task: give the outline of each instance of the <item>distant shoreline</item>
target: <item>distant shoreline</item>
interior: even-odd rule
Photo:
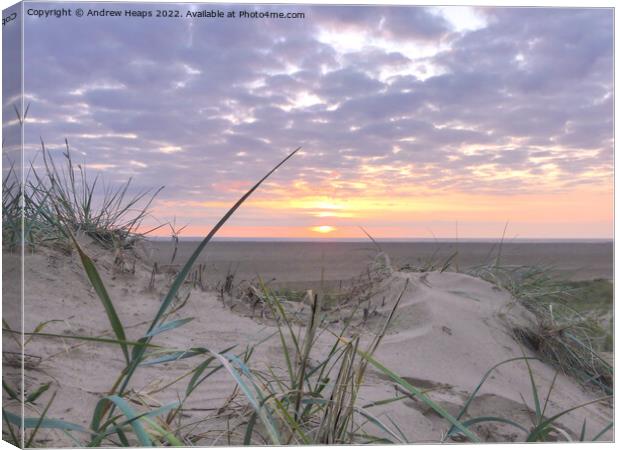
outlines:
[[[222,242],[257,243],[285,243],[289,242],[294,243],[363,243],[372,242],[367,238],[242,238],[216,237],[212,241]],[[450,238],[374,238],[379,243],[470,243],[498,243],[503,240],[500,238],[464,238],[460,239]],[[504,238],[503,243],[507,244],[530,243],[590,243],[594,244],[607,243],[614,243],[614,238],[509,238]],[[179,240],[185,242],[195,242],[200,241],[205,237],[201,236],[189,236],[185,237],[179,237]],[[147,236],[147,240],[158,241],[167,241],[171,239],[169,236]]]
[[[388,254],[394,267],[418,267],[430,263],[451,260],[463,271],[494,261],[499,257],[503,265],[522,266],[539,266],[552,268],[556,274],[575,280],[603,278],[609,279],[613,278],[613,240],[518,240],[498,239],[476,240],[421,239],[406,241],[378,239],[377,243],[381,250]],[[347,280],[363,272],[376,255],[377,249],[369,239],[349,240],[243,240],[222,238],[213,240],[197,262],[207,265],[211,277],[217,280],[223,279],[229,271],[236,272],[240,279],[250,279],[258,274],[267,279],[274,278],[291,286],[312,286],[324,278],[332,281]],[[199,240],[188,238],[182,239],[176,247],[171,239],[161,238],[148,241],[153,260],[161,264],[170,264],[175,247],[175,263],[182,264],[199,245]]]

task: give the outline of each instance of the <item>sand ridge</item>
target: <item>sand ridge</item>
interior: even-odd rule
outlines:
[[[467,397],[478,384],[486,371],[502,361],[523,356],[536,356],[517,342],[512,332],[512,327],[533,325],[533,316],[507,293],[484,281],[464,274],[435,272],[426,274],[396,273],[384,282],[397,291],[409,279],[409,293],[403,297],[391,333],[385,338],[375,355],[382,363],[402,376],[411,379],[415,386],[435,388],[432,395],[452,413],[457,414]],[[494,371],[484,384],[470,410],[470,416],[490,415],[513,419],[522,424],[530,424],[528,415],[534,407],[526,363],[521,361],[503,365]],[[563,410],[595,398],[596,394],[584,390],[570,377],[560,374],[551,393],[547,416],[551,416]],[[565,416],[561,422],[567,431],[579,430],[585,416],[592,427],[601,429],[611,418],[611,410],[601,405],[594,405]],[[522,440],[524,435],[507,426],[496,424],[482,426],[478,433],[492,440]],[[530,361],[539,391],[546,394],[556,370],[540,361]],[[417,438],[433,440],[432,436],[412,430]],[[435,414],[426,410],[425,417]]]

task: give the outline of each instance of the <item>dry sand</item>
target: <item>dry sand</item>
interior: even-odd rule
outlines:
[[[532,321],[531,315],[505,292],[484,281],[459,273],[411,273],[387,271],[375,283],[370,298],[370,316],[365,323],[357,316],[354,325],[367,342],[382,323],[398,295],[405,291],[394,321],[376,355],[377,359],[416,386],[430,390],[429,395],[452,413],[456,412],[490,367],[508,358],[522,356],[522,350],[510,331],[515,324],[526,326]],[[109,390],[124,365],[121,351],[117,346],[38,337],[27,343],[25,351],[31,358],[25,377],[27,391],[51,380],[52,386],[38,404],[44,405],[52,392],[58,392],[48,416],[87,425],[96,402]],[[80,335],[98,335],[111,332],[103,308],[90,285],[77,256],[42,248],[26,257],[25,329],[31,331],[44,320],[58,320],[47,325],[44,332]],[[203,346],[219,351],[233,344],[250,345],[274,333],[275,329],[269,321],[250,317],[251,310],[230,299],[222,303],[217,293],[192,289],[189,301],[173,318],[196,317],[182,328],[157,337],[154,342],[171,347]],[[155,292],[147,290],[152,269],[143,252],[137,258],[126,254],[125,271],[119,271],[110,253],[87,242],[86,251],[94,258],[131,340],[141,337],[158,307],[170,275],[157,275]],[[470,416],[491,415],[512,419],[528,427],[533,404],[529,378],[524,362],[515,362],[501,367],[489,378],[470,408]],[[234,384],[224,371],[220,371],[191,397],[183,421],[188,423],[201,418],[213,417],[186,432],[203,433],[199,445],[226,444],[218,411],[231,394]],[[386,414],[401,427],[409,442],[438,442],[448,429],[446,422],[418,400],[407,399],[371,409],[372,413],[384,419]],[[159,388],[197,365],[199,359],[187,359],[164,365],[139,368],[130,388],[153,407],[175,401],[187,385],[185,380],[158,393]],[[613,418],[610,404],[594,404],[566,415],[558,423],[573,439],[587,416],[588,437],[601,429]],[[560,374],[551,395],[547,416],[593,399],[599,394],[584,389],[568,376]],[[399,395],[393,383],[376,370],[370,368],[361,393],[360,404]],[[272,338],[257,347],[251,361],[252,368],[283,367],[282,352],[278,339]],[[524,434],[506,425],[495,423],[474,428],[483,439],[490,441],[519,441]],[[16,272],[17,257],[5,254],[3,267],[4,295],[17,296],[19,286],[7,282]],[[555,373],[553,368],[541,362],[533,362],[532,367],[541,392],[546,393]],[[72,445],[62,433],[41,433],[45,446]],[[312,358],[318,359],[333,341],[327,332],[319,340]],[[18,311],[4,308],[4,316],[10,325],[19,321]],[[5,364],[4,369],[9,381],[18,377],[18,369]],[[306,306],[291,304],[303,317]],[[603,439],[613,439],[610,430]]]

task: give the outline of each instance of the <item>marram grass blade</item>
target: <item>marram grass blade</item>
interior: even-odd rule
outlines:
[[[273,168],[235,203],[219,221],[201,242],[180,271],[176,277],[164,299],[149,328],[147,334],[151,332],[155,329],[173,301],[188,275],[194,264],[205,247],[219,230],[234,213],[266,179],[302,148],[298,147]],[[125,378],[119,391],[122,394],[128,385],[130,380],[141,361],[145,350],[143,349],[135,348],[133,358],[127,369]],[[146,337],[144,342],[148,342],[150,338]]]
[[[140,443],[140,446],[147,447],[152,447],[152,441],[139,420],[135,420],[137,415],[125,399],[115,395],[105,397],[98,402],[96,407],[91,426],[94,430],[98,430],[106,408],[106,403],[110,402],[114,403],[125,416],[131,421],[131,425]]]
[[[54,392],[45,407],[37,421],[36,425],[33,428],[33,430],[28,440],[25,445],[26,448],[29,448],[33,442],[36,435],[41,426],[41,423],[44,421],[48,411],[55,398],[56,393]]]
[[[606,396],[590,401],[586,402],[565,410],[540,423],[530,434],[527,439],[527,442],[534,442],[538,440],[548,429],[548,427],[553,425],[557,419],[573,411],[584,407],[589,405],[608,400],[613,399],[613,396]]]
[[[128,347],[124,342],[127,340],[125,335],[124,328],[117,314],[112,301],[108,294],[104,284],[93,262],[87,254],[83,251],[72,232],[71,237],[80,257],[83,266],[91,284],[101,301],[103,305],[113,330],[119,342],[127,364],[131,363],[130,362]]]
[[[149,329],[149,333],[155,327],[175,297],[178,291],[185,280],[191,269],[204,248],[213,237],[234,213],[250,196],[259,186],[281,166],[302,148],[298,147],[273,168],[235,203],[218,222],[201,242],[192,254],[175,279],[171,287],[153,321]]]
[[[148,333],[147,333],[145,337],[152,337],[161,333],[175,329],[188,323],[195,318],[191,317],[187,318],[170,321],[162,324],[158,326],[153,329]]]
[[[403,388],[418,398],[430,407],[437,413],[453,425],[458,429],[473,442],[480,442],[480,439],[465,426],[442,407],[427,396],[420,390],[413,386],[401,377],[383,365],[367,353],[361,350],[357,349],[357,352],[365,359],[377,369],[382,372]]]
[[[12,420],[8,416],[9,413],[2,407],[2,413],[3,419],[6,424],[6,428],[10,437],[10,440],[6,439],[10,443],[16,446],[16,447],[23,446],[23,441],[17,437],[18,433],[21,438],[22,434],[21,433],[14,431],[13,427],[10,420]],[[13,415],[13,420],[17,419],[20,425],[16,424],[18,427],[21,426],[22,421],[21,423],[22,417]]]
[[[161,436],[161,440],[167,441],[171,446],[176,447],[182,447],[186,445],[178,439],[172,432],[166,430],[159,425],[153,420],[149,418],[150,416],[142,418],[146,423]]]
[[[255,385],[253,390],[243,379],[240,373],[231,364],[227,357],[213,352],[213,354],[231,375],[254,409],[260,418],[263,425],[267,430],[273,445],[280,445],[282,441],[272,418],[268,415],[267,410],[262,404],[261,400],[254,391],[256,387]],[[244,368],[242,366],[242,372],[245,372]]]
[[[539,358],[533,357],[524,357],[517,357],[508,359],[500,362],[495,365],[488,370],[481,379],[481,380],[476,387],[472,392],[459,412],[455,417],[458,421],[464,416],[468,408],[481,388],[482,386],[495,369],[502,365],[513,362],[520,361],[526,359],[530,359],[539,360]],[[455,428],[454,424],[449,430],[446,436],[450,436],[453,432]]]
[[[602,437],[607,431],[613,427],[614,423],[612,420],[610,423],[603,428],[600,432],[595,435],[592,439],[593,442],[596,441]]]
[[[28,395],[25,400],[25,403],[34,403],[38,397],[48,390],[51,384],[51,383],[48,382],[40,386],[35,390],[28,394]]]
[[[201,379],[202,376],[206,369],[209,368],[211,363],[215,361],[215,357],[209,357],[195,368],[193,371],[194,372],[187,386],[186,391],[186,396],[190,395],[192,391],[198,387],[202,381],[212,374],[211,372]],[[236,344],[227,348],[220,352],[220,354],[225,354],[234,349],[237,345]],[[221,365],[212,368],[212,371],[221,368]]]
[[[145,347],[159,349],[164,348],[155,344],[148,344],[143,342],[123,340],[95,336],[73,335],[49,333],[43,333],[25,332],[24,335],[34,337],[49,337],[53,338],[77,340],[94,342],[107,344],[122,345],[138,347]],[[18,332],[4,328],[2,330],[10,333],[19,334],[23,334]]]
[[[35,428],[39,423],[39,428],[44,429],[55,429],[71,431],[76,431],[86,433],[90,433],[88,430],[80,425],[65,421],[56,419],[45,419],[41,420],[37,417],[24,418],[24,429]],[[3,414],[8,422],[19,427],[22,427],[22,418],[8,411],[3,410]]]
[[[401,437],[380,421],[377,417],[373,415],[369,412],[359,408],[355,408],[356,413],[357,412],[365,418],[371,423],[380,429],[385,433],[389,435],[395,440],[390,443],[399,443],[404,444],[408,443],[407,440],[403,440],[403,437]]]
[[[161,434],[161,438],[167,440],[174,445],[181,445],[172,433],[165,431],[154,422],[151,419],[164,414],[179,406],[179,402],[175,402],[163,406],[148,412],[142,413],[134,416],[126,420],[111,427],[101,426],[105,430],[98,434],[93,442],[100,442],[108,436],[115,434],[118,434],[120,438],[124,439],[125,434],[123,430],[127,425],[131,425],[134,422],[140,420],[150,425],[157,433]]]

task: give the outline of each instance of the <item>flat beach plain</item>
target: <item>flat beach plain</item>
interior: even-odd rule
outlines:
[[[224,279],[228,273],[233,273],[237,280],[253,278],[257,276],[276,285],[294,288],[313,288],[322,280],[332,285],[358,276],[378,251],[373,242],[315,241],[311,242],[273,241],[213,241],[198,262],[206,265],[207,280],[212,284]],[[613,241],[600,240],[545,241],[505,241],[501,246],[501,265],[541,265],[551,269],[557,277],[570,280],[613,279]],[[458,251],[452,262],[453,268],[465,271],[479,265],[494,261],[500,249],[499,240],[489,241],[438,241],[378,242],[383,251],[388,254],[394,267],[421,267],[431,260],[442,262]],[[170,264],[174,245],[168,240],[151,240],[151,257],[159,264]],[[179,245],[174,264],[183,264],[199,242],[192,240],[182,240]]]

